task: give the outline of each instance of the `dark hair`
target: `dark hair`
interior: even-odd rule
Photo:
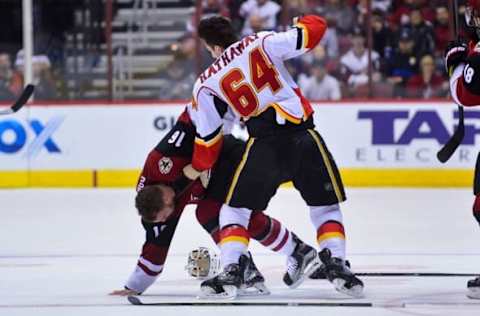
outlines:
[[[135,206],[139,214],[144,220],[149,221],[154,221],[159,211],[159,210],[163,209],[165,205],[164,200],[164,196],[163,191],[160,187],[155,185],[145,187],[137,193],[135,200]]]
[[[238,41],[238,39],[231,23],[227,18],[220,16],[215,16],[207,18],[201,20],[198,26],[198,31],[199,37],[205,41],[210,47],[216,45],[225,48]]]

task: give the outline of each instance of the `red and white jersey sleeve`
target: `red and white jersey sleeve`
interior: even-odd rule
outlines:
[[[480,105],[480,43],[477,43],[475,47],[471,47],[470,52],[465,62],[456,67],[450,78],[450,88],[452,97],[456,102],[458,104],[465,106],[476,106]]]
[[[264,40],[264,48],[270,56],[284,60],[290,59],[301,55],[316,47],[324,35],[327,29],[327,23],[323,18],[312,15],[308,15],[299,19],[296,24],[295,27],[285,32],[273,33]]]
[[[221,113],[215,104],[216,93],[210,90],[206,87],[199,89],[196,95],[196,101],[187,107],[190,116],[196,128],[196,134],[193,148],[192,165],[194,169],[201,171],[211,169],[219,157],[223,142],[223,117],[225,113]]]
[[[146,240],[142,248],[142,251],[134,270],[126,282],[125,287],[140,293],[144,292],[147,288],[153,284],[163,270],[164,265],[172,239],[180,218],[179,216],[175,217],[172,217],[163,223],[156,223],[156,224],[141,222],[146,232]]]

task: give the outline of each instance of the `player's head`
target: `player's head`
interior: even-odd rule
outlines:
[[[465,20],[467,27],[474,31],[475,34],[477,38],[477,40],[480,39],[480,0],[468,0],[465,11]]]
[[[153,223],[166,221],[168,217],[172,214],[175,208],[175,192],[171,187],[164,185],[151,185],[145,187],[137,193],[135,200],[135,205],[139,214],[145,222],[153,222]]]
[[[200,20],[198,28],[198,35],[203,41],[207,48],[214,58],[218,58],[223,52],[225,48],[229,47],[232,44],[239,40],[238,39],[231,23],[228,19],[221,16],[214,16]]]

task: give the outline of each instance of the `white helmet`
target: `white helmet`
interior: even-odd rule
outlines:
[[[205,247],[200,247],[197,249],[195,249],[190,252],[187,260],[187,264],[185,267],[189,275],[197,279],[205,279],[213,277],[219,273],[220,267],[220,261],[218,255],[213,251]]]

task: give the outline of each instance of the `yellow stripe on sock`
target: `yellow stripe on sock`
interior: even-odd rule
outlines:
[[[320,243],[328,239],[335,238],[345,239],[345,235],[339,232],[328,232],[330,233],[325,233],[321,235],[317,238],[317,242]]]
[[[238,236],[231,236],[224,238],[220,241],[220,245],[224,245],[225,243],[234,242],[239,242],[247,246],[248,246],[249,242],[249,241],[247,238]]]

